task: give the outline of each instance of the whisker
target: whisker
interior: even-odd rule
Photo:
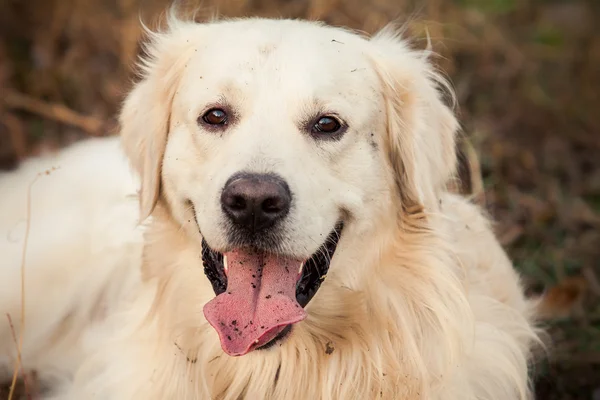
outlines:
[[[182,231],[184,228],[185,224],[192,222],[188,219],[188,220],[182,222],[179,227],[178,232],[178,233]],[[191,210],[192,211],[194,211],[194,207],[193,204],[190,204],[190,206],[184,210],[184,214]]]

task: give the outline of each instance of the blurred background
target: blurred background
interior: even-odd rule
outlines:
[[[538,400],[600,399],[600,178],[600,0],[592,0],[312,0],[203,0],[199,19],[216,12],[223,16],[244,16],[297,17],[318,19],[372,33],[392,20],[404,21],[416,47],[425,47],[427,31],[439,56],[436,61],[452,80],[458,97],[460,118],[466,134],[479,154],[485,189],[486,206],[496,221],[498,236],[524,276],[529,293],[546,293],[543,312],[554,341],[551,360],[535,367]],[[125,94],[131,85],[141,34],[139,17],[153,28],[169,2],[165,0],[0,0],[0,169],[11,169],[25,157],[53,150],[85,137],[116,134],[115,115]],[[191,7],[200,5],[188,0]]]

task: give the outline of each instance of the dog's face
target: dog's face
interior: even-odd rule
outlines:
[[[348,217],[361,218],[365,202],[376,193],[386,189],[379,147],[386,120],[383,100],[376,75],[365,57],[360,54],[364,40],[340,31],[307,30],[274,22],[265,25],[251,22],[216,24],[198,35],[196,49],[182,71],[173,100],[169,135],[162,170],[164,192],[177,218],[183,223],[195,214],[200,232],[211,248],[222,253],[245,246],[305,260],[317,251],[339,222]]]
[[[305,318],[304,306],[310,301],[325,277],[339,241],[350,227],[366,227],[379,215],[394,217],[394,210],[413,203],[435,204],[435,193],[452,172],[452,148],[454,120],[439,100],[424,61],[392,39],[381,39],[379,45],[345,31],[297,21],[247,20],[200,25],[177,22],[169,33],[156,36],[150,49],[154,58],[146,63],[146,77],[129,96],[121,118],[126,149],[142,174],[142,212],[149,213],[159,197],[164,198],[172,215],[195,240],[202,241],[205,272],[218,296],[203,308],[207,319],[219,334],[224,351],[239,356],[284,336],[291,325]],[[398,61],[408,64],[393,67],[383,61],[387,50],[404,51]],[[430,120],[422,120],[427,110],[431,110]],[[422,149],[430,154],[415,154]],[[440,132],[426,132],[428,127]]]

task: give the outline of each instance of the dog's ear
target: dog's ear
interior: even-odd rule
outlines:
[[[455,137],[459,126],[452,111],[442,100],[440,89],[445,88],[451,91],[441,76],[437,74],[428,59],[429,52],[412,50],[392,27],[387,27],[371,39],[372,61],[381,81],[387,116],[386,149],[393,169],[404,208],[423,207],[436,210],[440,193],[454,175],[456,166]]]
[[[132,165],[141,176],[140,201],[140,216],[142,221],[151,214],[159,198],[161,179],[161,167],[166,145],[170,122],[170,115],[173,98],[176,91],[181,74],[190,54],[190,43],[182,37],[184,22],[171,19],[167,30],[159,33],[147,31],[148,37],[145,47],[145,54],[140,60],[141,79],[134,87],[125,100],[119,119],[122,145]]]

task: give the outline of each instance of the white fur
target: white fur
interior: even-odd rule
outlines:
[[[116,138],[90,140],[73,146],[57,155],[27,161],[17,171],[0,175],[0,253],[2,257],[0,273],[0,308],[3,320],[0,324],[0,358],[5,366],[12,367],[6,358],[14,358],[16,351],[6,314],[10,314],[17,333],[20,331],[21,305],[21,268],[27,216],[27,196],[30,189],[31,199],[29,241],[24,265],[26,288],[25,297],[24,364],[40,371],[41,377],[67,372],[72,374],[81,362],[80,332],[101,315],[103,308],[110,308],[124,295],[121,291],[139,279],[135,266],[139,265],[142,239],[141,229],[137,227],[137,205],[135,177],[130,171]]]
[[[456,120],[437,92],[442,82],[423,53],[412,50],[388,28],[370,40],[344,30],[301,21],[253,19],[196,24],[171,18],[168,31],[151,34],[141,80],[126,99],[121,117],[123,149],[142,178],[138,205],[132,197],[138,187],[114,139],[95,139],[63,151],[57,157],[29,161],[17,171],[0,177],[0,254],[0,310],[17,321],[20,314],[20,272],[27,190],[36,174],[56,165],[61,168],[39,178],[32,188],[31,226],[26,272],[25,368],[38,370],[45,379],[54,378],[57,399],[364,399],[368,398],[453,400],[526,399],[530,397],[527,367],[537,338],[532,322],[533,309],[522,294],[519,279],[478,207],[446,190],[454,172]],[[298,258],[309,257],[322,243],[340,217],[347,222],[325,283],[307,307],[308,318],[295,326],[292,334],[276,347],[234,359],[223,354],[216,333],[203,318],[202,306],[215,296],[201,268],[199,228],[213,249],[230,250],[218,198],[225,180],[238,171],[275,172],[288,181],[295,202],[285,224],[279,251]],[[321,114],[335,114],[350,127],[339,141],[316,140],[303,130],[305,120]],[[235,120],[222,133],[209,130],[196,120],[215,103],[235,111]],[[10,369],[16,354],[8,327],[0,323],[0,360]],[[138,213],[149,218],[144,226],[137,225]]]

